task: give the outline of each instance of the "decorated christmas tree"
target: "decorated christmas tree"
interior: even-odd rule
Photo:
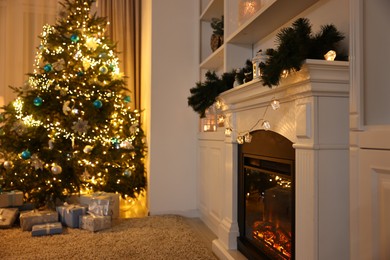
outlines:
[[[62,4],[63,10],[54,26],[48,25],[44,26],[34,65],[34,69],[24,87],[13,87],[17,97],[14,101],[3,107],[0,119],[0,154],[2,162],[0,169],[0,183],[3,191],[19,190],[23,192],[26,201],[34,203],[38,206],[51,206],[73,194],[95,191],[118,192],[124,197],[135,197],[146,188],[144,161],[146,150],[145,137],[140,124],[140,112],[131,109],[129,91],[126,87],[125,78],[119,70],[116,47],[105,34],[107,20],[91,13],[90,8],[95,0],[65,0]]]

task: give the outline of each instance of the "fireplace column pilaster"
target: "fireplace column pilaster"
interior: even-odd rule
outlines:
[[[234,133],[230,136],[225,136],[225,156],[224,177],[221,184],[224,187],[223,214],[222,220],[218,227],[218,239],[213,241],[213,245],[214,251],[237,250],[237,237],[239,236],[239,232],[237,216],[237,191],[238,189],[237,184],[238,174],[237,176],[238,150],[238,146],[236,140],[236,133]],[[235,113],[227,114],[227,115],[232,125],[235,125]]]

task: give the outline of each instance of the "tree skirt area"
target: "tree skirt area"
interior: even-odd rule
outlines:
[[[112,228],[95,232],[80,229],[64,228],[62,234],[37,237],[32,237],[31,232],[23,231],[18,227],[0,230],[0,259],[4,260],[13,259],[138,259],[192,259],[213,260],[217,259],[210,250],[204,243],[194,232],[183,217],[174,215],[166,215],[162,216],[152,216],[140,218],[120,219],[113,221]]]

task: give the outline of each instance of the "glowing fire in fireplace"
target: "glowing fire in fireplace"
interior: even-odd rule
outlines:
[[[277,252],[279,256],[283,257],[280,259],[291,259],[291,233],[287,233],[280,228],[276,227],[273,223],[262,221],[256,221],[253,226],[253,238],[260,242],[262,245],[267,247],[267,248]]]

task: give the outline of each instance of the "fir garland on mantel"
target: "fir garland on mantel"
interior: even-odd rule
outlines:
[[[311,24],[307,18],[300,18],[293,22],[291,27],[281,29],[276,36],[277,49],[270,48],[265,52],[268,57],[265,63],[260,63],[260,68],[262,73],[261,77],[262,85],[270,87],[279,85],[282,74],[300,70],[303,64],[306,59],[324,59],[324,55],[330,50],[334,50],[338,53],[335,60],[347,60],[347,55],[341,53],[338,47],[338,43],[345,38],[343,34],[337,30],[335,26],[331,24],[322,26],[320,31],[316,34],[312,34]],[[240,70],[235,70],[229,73],[225,73],[219,78],[214,71],[206,71],[206,78],[205,82],[197,82],[195,87],[190,89],[191,96],[188,99],[188,105],[192,107],[201,117],[205,117],[205,111],[215,103],[219,94],[229,89],[233,88],[235,78],[239,78],[242,85],[242,73],[247,70],[251,63],[248,59],[246,63],[246,67]]]
[[[191,96],[188,99],[188,105],[192,107],[194,111],[198,113],[201,118],[205,117],[206,110],[215,103],[217,98],[219,94],[232,88],[233,88],[234,82],[237,81],[239,85],[244,83],[244,81],[249,81],[253,79],[245,75],[252,71],[252,64],[250,60],[247,60],[244,68],[230,72],[224,72],[220,78],[214,71],[207,71],[205,75],[207,79],[203,82],[197,82],[195,87],[190,89]]]

